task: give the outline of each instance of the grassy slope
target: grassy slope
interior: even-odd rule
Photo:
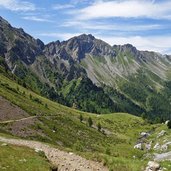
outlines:
[[[14,146],[12,145],[2,146],[3,143],[0,143],[0,170],[16,171],[20,170],[39,171],[46,171],[50,169],[50,165],[44,156],[42,156],[39,154],[28,148],[24,147]]]
[[[102,161],[110,167],[116,171],[138,171],[146,165],[147,161],[140,160],[144,152],[133,149],[139,135],[139,132],[151,130],[153,126],[145,123],[141,118],[137,117],[127,114],[122,113],[118,114],[98,115],[87,113],[82,112],[66,107],[42,97],[20,86],[6,77],[0,74],[0,95],[4,97],[13,103],[19,106],[26,111],[31,115],[36,115],[40,114],[46,116],[54,115],[51,117],[40,117],[39,119],[43,124],[35,124],[31,129],[37,130],[41,130],[44,136],[30,136],[26,139],[32,139],[44,141],[53,144],[59,148],[75,152],[87,158]],[[100,132],[95,128],[91,128],[87,126],[87,120],[89,116],[91,116],[95,127],[99,122],[100,122],[107,135],[105,135],[101,132]],[[83,124],[78,120],[81,113],[84,119]],[[4,125],[0,125],[0,130],[3,130]],[[136,159],[133,159],[133,156],[136,156]],[[38,101],[34,99],[39,99],[39,103]],[[44,105],[47,104],[48,108]]]

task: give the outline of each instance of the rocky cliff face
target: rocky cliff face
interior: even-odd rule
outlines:
[[[103,41],[95,38],[95,37],[90,34],[88,35],[84,34],[77,37],[74,37],[66,41],[60,42],[59,41],[50,43],[47,45],[44,51],[47,57],[48,56],[56,56],[62,59],[70,59],[75,61],[79,61],[84,58],[85,58],[88,53],[88,55],[97,56],[101,56],[99,57],[106,56],[115,56],[115,52],[113,48],[109,45]]]
[[[111,46],[103,41],[98,39],[91,35],[86,35],[85,34],[72,38],[66,41],[60,42],[59,41],[50,43],[45,46],[44,53],[47,58],[52,61],[56,59],[65,61],[66,66],[66,61],[70,64],[77,63],[83,68],[85,69],[88,76],[95,84],[100,85],[104,83],[111,86],[115,85],[118,78],[125,79],[129,76],[137,73],[141,70],[147,70],[144,72],[150,72],[158,77],[163,80],[168,80],[168,73],[170,70],[170,58],[154,52],[142,51],[137,50],[136,47],[129,44],[121,45],[117,45]]]
[[[23,29],[18,29],[13,27],[5,20],[1,17],[0,20],[0,55],[5,58],[6,61],[10,69],[12,69],[13,68],[16,61],[20,60],[26,64],[27,65],[31,64],[35,61],[35,57],[41,54],[44,47],[44,46],[43,42],[37,39],[35,39],[26,33],[25,33]]]

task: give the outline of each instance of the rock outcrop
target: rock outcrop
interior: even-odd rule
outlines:
[[[35,60],[36,56],[41,55],[44,47],[44,43],[40,40],[39,39],[35,39],[26,33],[25,33],[23,29],[19,28],[20,29],[12,27],[8,22],[1,17],[0,18],[0,56],[5,57],[5,59],[8,65],[11,70],[13,69],[15,64],[17,61],[21,61],[28,65],[33,63]]]
[[[145,170],[146,171],[162,171],[162,170],[159,163],[158,163],[154,161],[149,161]]]

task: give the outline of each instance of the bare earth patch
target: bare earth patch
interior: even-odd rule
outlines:
[[[35,130],[31,128],[36,125],[41,123],[42,122],[37,119],[37,116],[31,116],[26,112],[19,107],[13,104],[4,98],[0,96],[0,129],[4,131],[12,134],[17,136],[24,137],[28,137],[35,136],[39,135],[44,137],[45,136],[42,132],[41,130]]]
[[[23,110],[17,106],[11,103],[7,100],[1,96],[0,97],[0,121],[10,120],[14,120],[19,119],[26,117],[30,117],[28,116],[30,115]]]

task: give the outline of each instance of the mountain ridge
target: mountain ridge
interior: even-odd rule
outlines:
[[[165,84],[171,80],[171,56],[167,55],[162,55],[156,52],[142,51],[137,50],[133,45],[129,44],[112,46],[90,34],[83,34],[61,42],[59,41],[51,42],[45,45],[41,40],[35,39],[20,29],[13,28],[7,21],[1,18],[0,21],[0,48],[1,64],[4,68],[4,63],[8,67],[9,71],[16,75],[25,85],[38,93],[51,99],[59,102],[68,106],[77,108],[85,111],[97,113],[124,112],[128,112],[136,115],[140,115],[144,112],[151,116],[154,108],[150,109],[150,115],[148,109],[148,99],[155,95],[156,97],[158,92],[163,93],[166,87]],[[167,114],[171,111],[164,111],[162,108],[162,113],[166,112]],[[159,111],[158,116],[162,117]]]

